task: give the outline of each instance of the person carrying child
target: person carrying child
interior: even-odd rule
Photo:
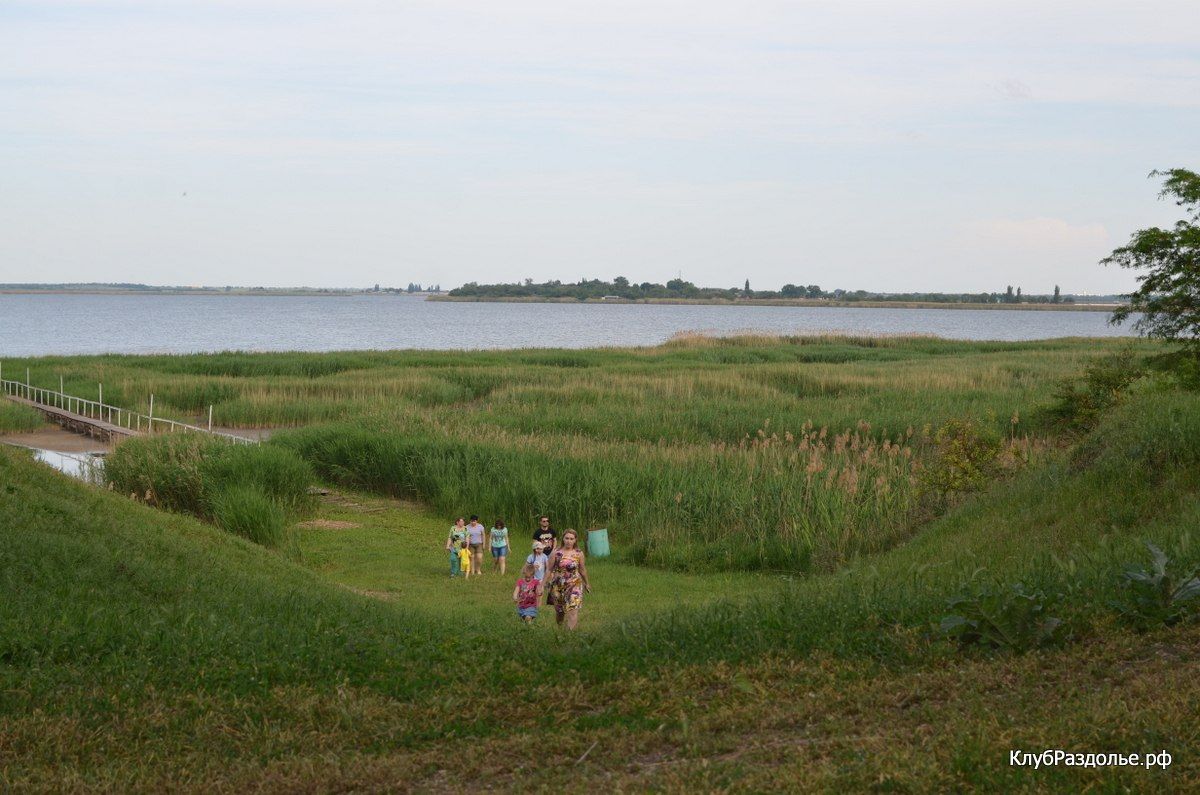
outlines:
[[[522,569],[521,576],[517,581],[513,594],[513,599],[517,607],[517,613],[522,622],[527,625],[533,624],[538,614],[538,606],[543,589],[541,580],[535,576],[534,564],[526,563]]]

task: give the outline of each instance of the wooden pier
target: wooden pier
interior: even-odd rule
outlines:
[[[218,437],[240,444],[258,444],[256,440],[212,429],[213,411],[209,406],[207,427],[154,416],[154,395],[149,396],[149,413],[146,414],[103,403],[103,384],[98,385],[99,400],[93,400],[64,393],[61,376],[58,391],[35,386],[31,382],[27,371],[25,382],[2,379],[4,370],[0,370],[0,395],[10,400],[38,410],[50,420],[69,430],[106,442],[116,442],[128,437],[166,433],[200,433]]]
[[[141,435],[142,432],[124,427],[99,419],[72,412],[65,409],[43,404],[16,395],[7,395],[9,400],[36,409],[42,413],[51,421],[70,431],[91,437],[105,443],[114,442],[133,436]]]

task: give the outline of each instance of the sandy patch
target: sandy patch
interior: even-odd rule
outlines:
[[[361,525],[353,522],[321,519],[299,522],[296,527],[319,529],[339,530],[352,529],[361,527]]]

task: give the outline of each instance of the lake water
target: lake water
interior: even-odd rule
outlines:
[[[318,296],[187,296],[42,294],[38,295],[0,295],[0,357],[63,354],[305,350],[316,351],[355,349],[463,349],[486,348],[633,346],[659,344],[679,332],[731,333],[746,331],[781,333],[926,334],[949,338],[988,340],[1023,340],[1075,336],[1125,336],[1129,327],[1111,327],[1104,312],[683,305],[482,303],[438,302],[393,295]]]
[[[34,448],[33,452],[35,459],[52,467],[70,476],[90,483],[99,485],[104,482],[103,468],[104,460],[103,455],[92,453],[70,453]]]

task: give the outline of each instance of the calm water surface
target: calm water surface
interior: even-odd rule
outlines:
[[[0,295],[0,357],[62,354],[304,350],[317,351],[356,349],[449,349],[625,346],[656,345],[683,331],[727,333],[751,330],[778,333],[928,334],[949,338],[989,340],[1021,340],[1076,336],[1124,336],[1130,333],[1127,327],[1110,327],[1105,312],[711,306],[705,305],[550,304],[434,302],[399,296],[301,296]]]

